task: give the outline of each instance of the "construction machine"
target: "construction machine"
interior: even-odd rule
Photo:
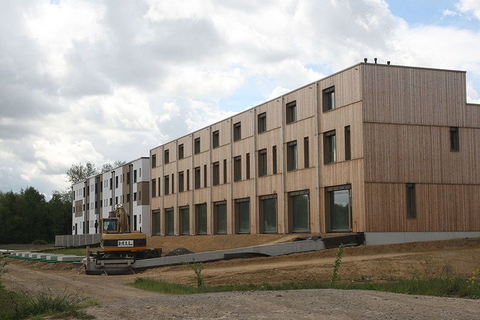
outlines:
[[[99,271],[105,273],[113,271],[118,271],[124,269],[129,269],[136,260],[161,257],[161,250],[157,249],[148,249],[146,243],[147,234],[137,231],[132,231],[130,225],[130,216],[123,207],[122,205],[117,205],[115,211],[110,212],[109,217],[101,219],[100,225],[102,238],[101,241],[101,250],[93,255],[94,263],[88,265],[87,269]]]

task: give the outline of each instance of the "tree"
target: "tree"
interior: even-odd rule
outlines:
[[[122,166],[127,163],[124,161],[116,160],[113,164],[113,165],[110,163],[106,163],[102,166],[101,173],[109,172],[118,167]]]
[[[66,172],[68,179],[70,183],[74,184],[81,181],[86,179],[91,176],[98,174],[98,172],[94,164],[87,162],[85,165],[81,163],[77,164],[73,164]]]

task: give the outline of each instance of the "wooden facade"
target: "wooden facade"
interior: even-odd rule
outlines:
[[[234,233],[314,233],[345,232],[480,231],[480,105],[466,104],[466,89],[465,72],[369,64],[362,63],[320,80],[151,150],[151,190],[152,234],[162,235]],[[415,218],[407,216],[407,183],[415,186]],[[451,128],[458,128],[459,151],[451,151]],[[188,231],[184,225],[188,212]],[[267,201],[269,218],[265,217]],[[246,222],[248,218],[248,229],[241,223]],[[275,217],[270,216],[274,207]]]

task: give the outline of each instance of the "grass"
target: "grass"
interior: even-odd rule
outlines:
[[[83,256],[83,258],[86,254],[86,249],[84,248],[72,248],[68,249],[55,249],[42,251],[45,253],[60,254],[68,255]],[[99,250],[99,248],[91,248],[90,250],[91,252],[95,252]]]
[[[370,290],[417,295],[427,295],[445,297],[456,297],[480,299],[480,286],[472,286],[468,279],[454,278],[423,278],[421,279],[406,279],[391,280],[384,282],[358,281],[346,282],[339,282],[334,284],[333,288],[338,289],[363,290]],[[327,281],[320,282],[320,281],[295,282],[275,284],[266,283],[241,285],[211,286],[205,286],[198,288],[185,285],[160,281],[149,278],[137,278],[134,282],[129,284],[134,287],[145,290],[165,293],[170,294],[190,294],[219,292],[242,291],[289,290],[314,289],[324,289],[331,288],[331,283]]]

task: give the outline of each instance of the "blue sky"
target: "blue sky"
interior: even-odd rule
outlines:
[[[0,191],[8,191],[33,186],[49,196],[53,190],[68,189],[65,172],[73,163],[92,162],[98,166],[117,160],[129,161],[149,154],[149,150],[154,147],[357,63],[368,57],[371,62],[375,56],[382,62],[390,59],[393,64],[467,70],[467,100],[480,104],[480,0],[429,1],[414,0],[264,0],[260,1],[190,0],[163,1],[157,0],[130,1],[126,0],[27,0],[0,2]]]

